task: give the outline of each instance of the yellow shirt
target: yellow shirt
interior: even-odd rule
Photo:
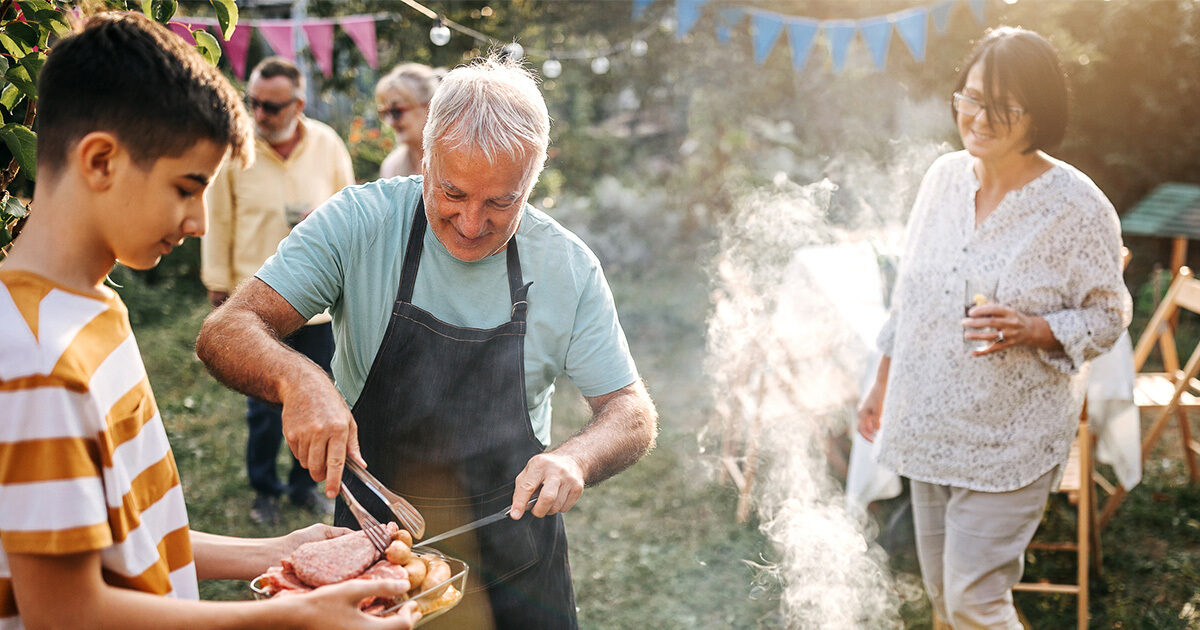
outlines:
[[[177,469],[123,304],[117,295],[102,299],[82,295],[29,272],[0,270],[0,548],[0,628],[20,627],[7,553],[55,555],[100,551],[103,579],[111,585],[177,598],[199,598],[185,504]]]
[[[201,280],[210,291],[231,292],[240,283],[254,274],[288,234],[301,215],[310,211],[344,187],[355,184],[350,156],[343,142],[333,129],[321,122],[301,117],[304,136],[285,160],[263,138],[256,139],[256,159],[251,167],[243,170],[237,161],[228,162],[214,180],[208,191],[208,230],[202,241]]]

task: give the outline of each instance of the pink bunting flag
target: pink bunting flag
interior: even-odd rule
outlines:
[[[257,28],[272,49],[275,54],[290,60],[295,60],[294,24],[290,21],[281,22],[267,21],[258,21]]]
[[[338,20],[338,23],[351,38],[365,58],[369,66],[373,69],[378,69],[378,55],[375,29],[373,16],[357,16]]]
[[[308,22],[301,24],[309,43],[309,47],[321,70],[325,77],[332,77],[333,67],[333,50],[334,28],[332,22]]]
[[[245,80],[246,64],[252,29],[248,23],[241,23],[233,31],[228,41],[222,40],[225,55],[229,60],[235,76]]]

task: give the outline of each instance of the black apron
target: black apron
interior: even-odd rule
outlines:
[[[490,330],[451,326],[411,303],[427,224],[423,200],[419,201],[405,253],[398,292],[389,324],[361,393],[352,411],[357,423],[360,448],[372,474],[412,502],[425,518],[430,536],[499,511],[511,504],[515,479],[531,457],[543,451],[528,419],[523,358],[528,285],[523,285],[515,235],[505,251],[512,308],[510,321]],[[528,629],[577,627],[565,534],[561,514],[539,519],[527,513],[519,522],[506,519],[437,544],[439,549],[470,564],[469,578],[463,602],[425,628],[469,628]],[[394,520],[387,508],[351,474],[343,477],[357,499],[381,521]],[[335,513],[335,525],[359,528],[346,506],[339,498]]]

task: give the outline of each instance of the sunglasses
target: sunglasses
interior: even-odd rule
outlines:
[[[261,101],[252,97],[246,97],[245,101],[248,108],[251,111],[261,108],[263,112],[269,115],[275,115],[279,113],[285,108],[296,102],[298,98],[293,98],[285,102],[278,103],[267,101]]]
[[[400,119],[405,113],[414,108],[410,107],[394,106],[390,108],[381,108],[377,110],[378,115],[381,120],[392,120],[392,121]]]

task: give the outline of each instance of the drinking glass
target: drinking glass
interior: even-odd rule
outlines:
[[[997,280],[993,278],[979,277],[970,277],[965,281],[963,317],[969,317],[969,310],[975,306],[996,302]],[[980,351],[989,347],[995,342],[985,339],[968,339],[964,337],[964,345],[970,351]],[[996,332],[990,327],[982,328],[963,328],[963,332]]]

